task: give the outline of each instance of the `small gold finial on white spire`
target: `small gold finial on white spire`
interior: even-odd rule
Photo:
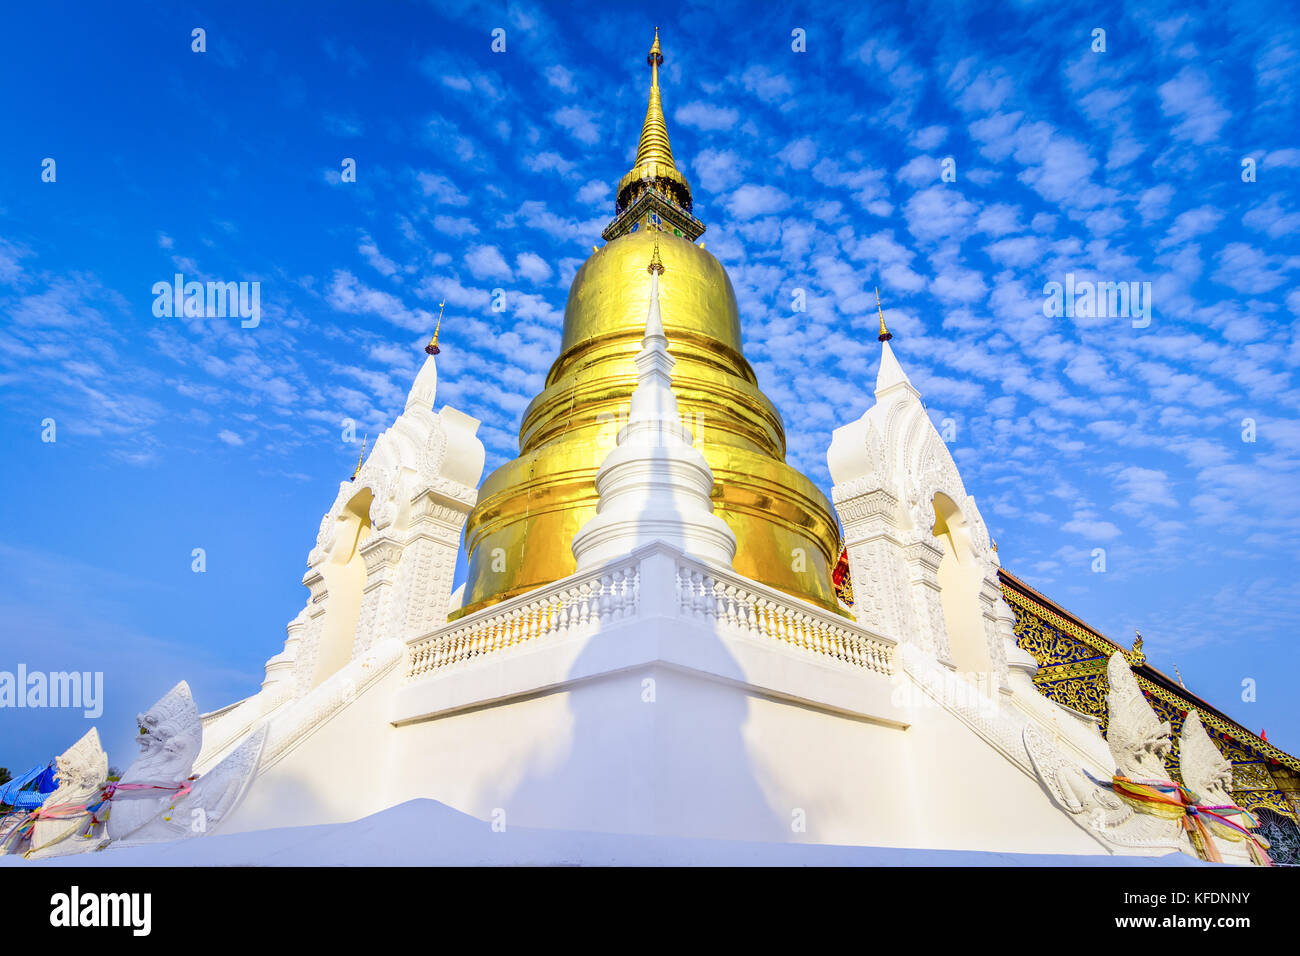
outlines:
[[[363,439],[363,446],[356,466],[351,481],[355,481],[362,467],[364,461],[368,436],[368,432]]]
[[[440,349],[438,342],[441,321],[445,304],[445,299],[440,305],[440,310],[439,315],[433,336],[430,341],[425,347],[424,351],[431,356],[440,354]]]
[[[653,273],[663,274],[665,270],[660,257],[659,248],[658,243],[655,243],[653,248],[652,257],[647,269],[648,272]]]
[[[878,341],[883,342],[891,340],[893,336],[887,328],[883,314],[878,287],[875,289],[878,307],[879,321],[879,330]]]

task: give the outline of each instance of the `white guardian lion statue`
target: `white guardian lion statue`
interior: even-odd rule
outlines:
[[[1164,761],[1173,747],[1170,723],[1160,721],[1143,694],[1122,652],[1115,652],[1108,664],[1109,687],[1107,745],[1117,771],[1111,781],[1096,780],[1077,762],[1070,759],[1032,724],[1026,727],[1023,740],[1035,770],[1056,804],[1116,853],[1145,855],[1174,850],[1198,856],[1184,819],[1187,815],[1181,788],[1170,778]]]
[[[162,814],[183,791],[188,791],[193,766],[202,746],[202,723],[188,684],[182,680],[147,711],[137,716],[139,756],[126,771],[113,792],[112,805],[106,828],[110,840],[121,840]]]
[[[9,829],[0,843],[0,852],[21,853],[31,860],[80,853],[111,847],[173,841],[211,833],[237,805],[258,768],[267,733],[265,725],[256,728],[210,771],[198,777],[192,771],[202,745],[202,721],[188,685],[183,680],[137,719],[140,754],[117,782],[107,782],[108,760],[94,728],[57,760],[58,786],[38,809]]]
[[[101,745],[97,731],[93,727],[66,752],[56,758],[58,787],[48,795],[35,815],[28,835],[10,848],[12,852],[21,852],[29,859],[36,860],[94,850],[99,843],[97,822],[86,808],[98,804],[108,773],[108,759]]]
[[[1198,814],[1221,861],[1238,865],[1269,865],[1267,839],[1247,832],[1259,825],[1254,816],[1236,805],[1230,793],[1233,775],[1231,764],[1209,737],[1197,712],[1191,709],[1184,721],[1180,739],[1181,766],[1184,782],[1197,798]]]

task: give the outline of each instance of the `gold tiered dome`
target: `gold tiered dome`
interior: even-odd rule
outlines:
[[[737,536],[736,570],[746,576],[828,608],[838,609],[830,577],[839,532],[828,501],[810,480],[785,463],[785,436],[781,415],[757,387],[755,374],[743,355],[739,315],[733,288],[721,263],[694,242],[705,228],[692,214],[690,187],[674,163],[660,99],[658,68],[663,60],[657,34],[649,56],[651,79],[650,99],[634,167],[619,184],[615,218],[602,234],[608,243],[585,262],[572,283],[566,308],[560,354],[549,371],[545,387],[524,412],[520,433],[521,454],[486,478],[465,529],[470,569],[462,614],[557,580],[576,569],[570,546],[574,533],[594,514],[598,500],[594,482],[598,467],[615,444],[636,382],[635,356],[641,345],[650,286],[646,265],[657,243],[664,268],[659,291],[663,322],[677,362],[673,383],[679,406],[715,476],[714,508]]]

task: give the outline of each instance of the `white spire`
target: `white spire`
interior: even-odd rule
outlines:
[[[429,353],[409,392],[404,411],[410,412],[413,408],[420,407],[432,411],[436,399],[437,381],[437,374],[435,354]]]
[[[693,445],[693,435],[681,422],[676,397],[671,388],[671,374],[676,360],[670,355],[660,313],[659,278],[664,269],[656,246],[649,268],[651,275],[650,303],[641,351],[634,357],[639,372],[627,424],[619,430],[617,447],[610,452],[598,471],[596,485],[600,500],[597,513],[575,535],[571,547],[580,570],[625,556],[651,541],[664,541],[689,554],[729,567],[736,551],[736,537],[722,519],[712,513],[713,475],[702,454]]]
[[[916,393],[916,391],[896,358],[888,341],[882,341],[881,359],[877,379],[875,391],[877,398],[897,386],[902,385]]]

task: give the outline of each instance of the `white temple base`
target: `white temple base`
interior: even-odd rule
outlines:
[[[448,865],[829,866],[1204,866],[1184,853],[1172,853],[1162,857],[1118,857],[1106,855],[1065,855],[775,843],[621,835],[586,831],[548,830],[514,827],[495,833],[490,825],[432,800],[414,800],[353,822],[213,836],[209,838],[155,846],[117,849],[45,862],[38,865],[105,866],[415,866]],[[19,857],[0,857],[0,866],[25,864]]]

